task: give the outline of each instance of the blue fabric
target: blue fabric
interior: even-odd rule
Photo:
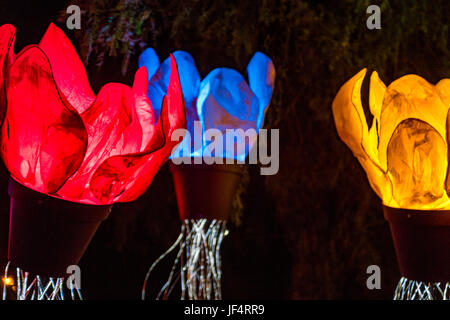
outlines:
[[[248,147],[241,150],[237,147],[240,138],[235,138],[235,145],[225,147],[226,136],[225,138],[226,129],[241,129],[245,131],[249,129],[255,130],[256,135],[263,124],[265,111],[269,105],[274,85],[275,71],[273,63],[267,56],[260,52],[255,53],[248,65],[247,70],[249,81],[249,85],[242,75],[233,69],[225,68],[219,68],[212,70],[200,83],[200,77],[194,60],[189,53],[182,51],[175,51],[173,55],[177,63],[181,86],[186,105],[187,128],[189,132],[173,156],[177,157],[186,156],[202,156],[203,151],[211,143],[205,140],[204,131],[213,128],[222,132],[224,145],[222,154],[213,155],[226,158],[237,152],[233,157],[239,160],[244,160],[249,151]],[[155,112],[155,119],[159,118],[162,101],[167,89],[170,77],[170,58],[165,59],[159,66],[159,60],[154,50],[150,48],[144,51],[139,60],[139,66],[145,65],[152,74],[149,78],[148,94]],[[194,121],[201,121],[201,132],[194,133]],[[194,147],[194,136],[200,136],[201,142],[197,141],[197,145],[203,145],[198,148]]]
[[[147,70],[148,74],[148,79],[150,82],[150,80],[156,72],[158,69],[160,65],[159,59],[154,49],[152,48],[148,48],[139,56],[138,63],[139,68],[143,66],[145,66]]]
[[[274,65],[272,61],[269,57],[264,54],[260,52],[256,52],[250,61],[247,67],[247,71],[249,80],[249,84],[251,89],[256,95],[259,99],[260,103],[260,111],[257,123],[258,130],[262,127],[264,115],[266,110],[269,105],[271,98],[274,86],[275,78],[275,69]]]
[[[204,129],[216,128],[222,131],[226,129],[254,127],[252,122],[256,122],[258,116],[260,103],[257,97],[250,89],[247,83],[241,74],[232,69],[226,68],[217,68],[210,72],[201,83],[199,97],[197,103],[197,110]]]

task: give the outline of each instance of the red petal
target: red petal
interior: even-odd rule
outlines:
[[[152,181],[157,172],[167,160],[173,149],[182,140],[176,141],[171,141],[171,136],[174,130],[180,128],[186,128],[186,122],[184,102],[176,63],[174,58],[171,55],[171,68],[172,72],[170,78],[168,92],[164,99],[162,108],[161,117],[158,122],[159,134],[155,134],[146,151],[140,154],[129,155],[113,157],[105,161],[96,171],[90,183],[90,187],[93,194],[101,203],[124,202],[135,200],[144,193]],[[161,138],[162,130],[164,133],[164,139]]]
[[[166,136],[168,141],[171,146],[179,143],[177,142],[171,142],[170,139],[172,134],[174,130],[181,128],[186,128],[186,117],[185,110],[186,110],[181,87],[177,65],[175,59],[172,54],[170,55],[171,61],[171,71],[172,71],[169,82],[168,90],[163,102],[163,107],[166,106],[167,115],[162,112],[161,117],[169,121],[165,121],[168,125],[167,130],[165,127]]]
[[[58,194],[64,197],[68,197],[77,201],[91,202],[94,201],[89,189],[89,182],[92,176],[99,165],[109,158],[113,156],[140,152],[142,141],[142,129],[136,113],[134,92],[127,85],[111,83],[104,86],[100,91],[93,105],[81,115],[86,127],[89,138],[87,151],[83,163],[78,170],[65,184],[59,191]]]
[[[2,122],[6,111],[6,92],[4,80],[4,76],[6,69],[7,65],[11,64],[14,57],[13,49],[14,45],[16,29],[11,24],[6,24],[0,27],[0,123]]]
[[[119,201],[123,201],[120,195],[131,194],[133,195],[131,200],[124,201],[130,201],[135,199],[143,193],[147,189],[156,173],[167,158],[162,157],[162,153],[158,150],[165,144],[162,138],[159,145],[155,143],[155,149],[147,153],[133,154],[122,156],[115,156],[108,159],[96,170],[91,180],[90,185],[91,192],[100,203],[105,204]],[[139,180],[141,183],[135,184],[134,182]]]
[[[55,82],[50,64],[44,52],[38,47],[32,46],[21,52],[7,73],[6,86],[8,105],[4,122],[2,128],[2,157],[11,174],[22,183],[35,190],[46,193],[54,193],[76,170],[80,165],[83,159],[87,144],[87,134],[80,116],[69,107],[65,105],[57,88]]]
[[[52,22],[40,42],[39,47],[45,52],[49,59],[54,73],[53,75],[60,91],[61,91],[72,106],[80,113],[84,112],[94,101],[95,96],[91,89],[85,69],[75,49],[70,41],[65,35],[62,30],[56,27]]]
[[[149,145],[150,141],[155,133],[155,127],[153,124],[155,123],[153,110],[152,105],[147,95],[148,79],[148,75],[146,67],[140,67],[136,73],[133,85],[133,89],[135,96],[135,102],[136,112],[141,126],[143,131],[142,143],[141,146],[140,151],[144,151],[145,148],[152,148]]]

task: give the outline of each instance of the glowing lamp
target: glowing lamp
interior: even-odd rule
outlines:
[[[0,62],[3,62],[1,106],[4,114],[1,130],[1,156],[11,175],[10,189],[11,205],[9,256],[12,264],[36,274],[54,277],[64,277],[68,265],[76,265],[102,220],[108,216],[113,203],[133,201],[145,192],[158,170],[167,160],[177,141],[172,141],[173,130],[185,127],[185,115],[183,98],[175,58],[170,59],[171,76],[157,119],[147,95],[147,71],[144,66],[136,72],[132,88],[118,83],[107,83],[95,96],[90,87],[86,72],[73,46],[60,29],[51,24],[39,44],[28,46],[16,55],[12,54],[16,30],[8,24],[0,28]]]
[[[383,203],[384,216],[388,220],[393,238],[402,279],[396,291],[396,298],[412,298],[412,293],[423,292],[417,296],[425,298],[435,298],[434,294],[440,291],[425,287],[431,282],[437,288],[448,287],[450,279],[450,203],[449,195],[450,187],[448,164],[450,89],[450,79],[444,79],[433,85],[417,75],[405,75],[386,87],[376,72],[372,73],[370,80],[369,105],[373,120],[369,129],[361,102],[361,87],[366,72],[365,68],[343,85],[333,101],[332,108],[338,134],[351,150],[365,171],[371,186]]]
[[[186,270],[186,278],[181,277],[181,299],[221,299],[221,264],[219,251],[221,243],[226,233],[226,222],[229,217],[233,201],[242,173],[242,165],[256,141],[258,132],[263,124],[265,112],[270,102],[275,80],[275,69],[271,59],[259,51],[253,56],[247,68],[249,83],[237,71],[227,68],[218,68],[211,71],[202,81],[192,56],[185,51],[175,51],[173,55],[179,67],[180,80],[186,107],[187,131],[183,140],[171,156],[172,161],[170,165],[175,187],[180,218],[183,223],[179,239],[180,243],[181,270]],[[155,109],[159,106],[167,89],[170,73],[168,58],[161,64],[154,50],[150,48],[143,52],[139,60],[139,65],[153,71],[153,75],[149,73],[148,95]],[[236,135],[231,139],[227,139],[228,131],[238,129],[245,132],[253,132],[247,144],[244,135]],[[200,278],[196,270],[205,270],[208,280]],[[162,290],[158,297],[166,298],[170,295],[170,291]],[[154,266],[152,266],[145,280],[143,294],[144,299],[148,277]],[[214,257],[201,261],[196,258],[201,256]],[[170,277],[164,288],[172,287]],[[209,245],[205,247],[199,239],[204,239]],[[216,136],[211,140],[211,132]]]
[[[260,52],[255,53],[247,67],[249,84],[238,71],[227,68],[218,68],[213,70],[201,81],[194,59],[188,52],[176,51],[173,55],[179,67],[180,80],[186,107],[187,129],[186,136],[171,156],[172,160],[183,158],[182,164],[170,163],[175,185],[181,219],[207,218],[209,216],[220,216],[225,220],[229,213],[230,205],[217,205],[224,202],[222,195],[230,195],[231,200],[239,180],[239,164],[225,164],[223,159],[232,159],[239,163],[243,163],[254,144],[259,130],[263,126],[264,116],[271,99],[275,78],[275,68],[270,58]],[[139,66],[145,66],[155,74],[149,74],[148,94],[155,109],[161,105],[162,97],[167,90],[170,73],[168,57],[161,65],[154,50],[150,47],[139,57]],[[249,139],[249,144],[245,143],[245,137],[237,135],[232,144],[226,143],[227,130],[253,130],[254,134]],[[223,135],[222,145],[218,147],[216,141],[209,140],[206,130],[214,130]],[[211,166],[212,158],[221,159]],[[196,160],[203,157],[208,164]],[[199,196],[207,191],[209,196]],[[213,212],[215,207],[218,212]]]

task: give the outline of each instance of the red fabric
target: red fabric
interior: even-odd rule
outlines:
[[[8,103],[4,123],[2,127],[2,146],[1,151],[4,162],[11,173],[18,181],[31,188],[46,193],[55,193],[69,176],[75,172],[82,162],[88,139],[81,117],[72,109],[65,105],[54,82],[50,65],[46,56],[38,46],[32,46],[21,52],[6,73],[7,80],[6,85]]]
[[[106,84],[95,97],[91,90],[85,70],[72,45],[61,30],[52,24],[48,29],[39,46],[31,46],[24,49],[6,69],[5,73],[7,100],[7,110],[2,129],[2,156],[7,167],[14,178],[32,189],[68,200],[92,204],[109,204],[119,201],[132,201],[145,192],[159,168],[166,162],[172,149],[177,143],[170,140],[173,130],[186,127],[182,93],[176,63],[172,57],[170,86],[166,96],[161,117],[155,126],[153,109],[147,95],[147,72],[144,66],[136,72],[133,88],[117,83]],[[1,27],[0,32],[0,60],[3,53],[9,28]]]
[[[6,109],[6,93],[4,81],[4,72],[6,71],[6,67],[11,64],[14,57],[12,48],[14,45],[16,29],[11,25],[7,24],[0,27],[0,124],[3,120]]]
[[[80,113],[86,110],[94,100],[95,96],[89,84],[88,78],[85,69],[74,48],[70,41],[60,29],[51,23],[38,46],[45,52],[49,59],[53,72],[53,76],[59,89],[73,107]]]
[[[114,186],[115,190],[114,193],[118,195],[117,200],[123,202],[131,201],[143,193],[148,188],[157,172],[167,160],[175,146],[182,142],[183,136],[177,141],[172,141],[172,135],[175,130],[179,128],[186,128],[186,124],[185,107],[176,63],[174,58],[171,54],[171,72],[168,91],[163,101],[160,117],[157,124],[158,131],[142,153],[138,155],[131,154],[122,156],[112,157],[103,163],[97,170],[91,182],[91,190],[99,199],[101,190],[106,190],[108,186]]]

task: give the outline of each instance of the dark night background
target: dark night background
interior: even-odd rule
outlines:
[[[434,83],[450,74],[449,29],[450,4],[446,1],[317,1],[179,0],[169,1],[146,0],[140,2],[150,11],[139,37],[146,45],[154,47],[162,60],[173,50],[182,49],[192,53],[202,78],[213,68],[221,66],[232,67],[245,74],[246,65],[255,51],[263,51],[273,59],[277,73],[275,92],[266,119],[266,128],[280,128],[280,172],[273,176],[260,176],[258,166],[249,166],[250,180],[242,197],[244,206],[241,226],[230,224],[230,231],[222,250],[224,263],[223,292],[224,299],[391,299],[399,274],[388,226],[381,211],[381,203],[369,186],[365,174],[349,150],[337,137],[331,112],[331,103],[340,86],[363,67],[378,71],[386,85],[404,74],[415,73]],[[158,174],[148,191],[135,202],[115,205],[109,219],[102,224],[81,262],[83,293],[86,299],[126,298],[138,299],[146,270],[155,259],[175,241],[180,228],[174,191],[170,173],[166,165]],[[96,30],[95,24],[82,20],[82,29],[76,32],[68,31],[60,12],[73,2],[59,0],[55,6],[49,1],[0,1],[0,23],[12,23],[17,27],[16,53],[28,43],[37,43],[50,22],[57,21],[85,58],[85,35]],[[105,82],[119,81],[131,85],[141,47],[131,54],[126,75],[121,74],[124,56],[119,49],[115,57],[91,55],[87,69],[95,93]],[[0,187],[2,260],[5,258],[9,201],[7,190],[8,173],[2,165]],[[366,267],[373,264],[379,265],[382,273],[382,290],[366,289]],[[367,30],[366,25],[366,7],[377,3],[381,8],[381,30]],[[114,8],[120,1],[81,1],[81,7],[95,13],[95,8]],[[159,286],[170,269],[167,263],[151,280]],[[98,11],[100,25],[110,17],[121,13]],[[367,80],[362,94],[367,97]]]

